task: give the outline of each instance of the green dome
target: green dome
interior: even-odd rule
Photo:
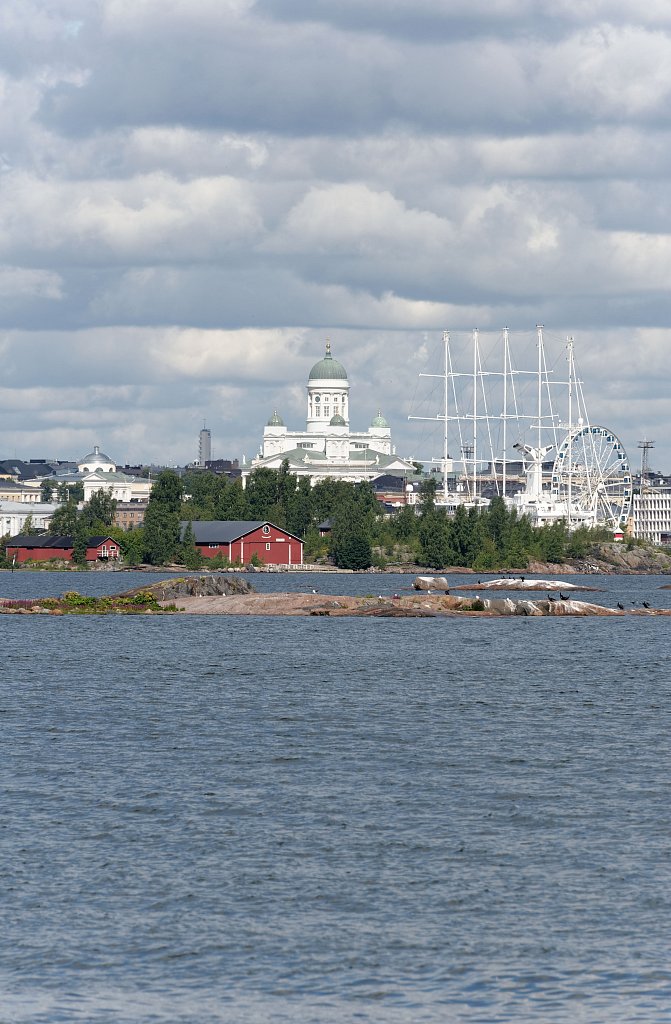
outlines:
[[[283,426],[285,425],[283,420],[275,409],[272,415],[267,422],[267,426]]]
[[[330,426],[347,426],[345,419],[340,414],[336,414],[329,420]]]
[[[338,380],[347,380],[347,373],[342,364],[333,358],[331,354],[330,342],[327,341],[325,354],[324,358],[315,364],[310,371],[309,376],[309,380],[319,379]]]
[[[377,415],[373,419],[371,423],[371,427],[384,428],[389,428],[389,425],[385,418],[384,418],[381,413],[379,409]]]

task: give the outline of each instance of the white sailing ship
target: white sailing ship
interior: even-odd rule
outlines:
[[[626,450],[615,433],[607,427],[589,422],[582,383],[577,373],[573,338],[565,339],[565,370],[560,381],[548,362],[543,326],[536,327],[535,366],[520,370],[515,363],[509,330],[505,328],[493,348],[489,344],[485,361],[480,331],[474,330],[469,340],[470,366],[457,365],[450,331],[443,332],[443,365],[441,373],[420,375],[441,380],[441,410],[434,415],[409,417],[415,420],[430,420],[443,425],[443,452],[439,461],[443,473],[439,502],[446,506],[486,504],[493,493],[499,495],[538,526],[564,519],[571,530],[582,525],[607,527],[618,533],[626,527],[631,512],[632,480]],[[457,347],[463,360],[464,343]],[[449,454],[457,448],[457,459]]]

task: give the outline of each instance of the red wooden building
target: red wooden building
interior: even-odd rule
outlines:
[[[249,563],[255,554],[262,563],[276,565],[301,565],[303,561],[303,542],[296,536],[266,521],[195,521],[191,524],[197,549],[204,558],[213,558],[218,555],[232,562]],[[181,525],[183,538],[189,523],[183,522]]]
[[[33,536],[18,536],[9,539],[6,548],[7,560],[20,564],[29,561],[45,561],[53,559],[72,560],[74,540],[71,536],[37,535]],[[86,560],[92,562],[116,559],[120,556],[120,548],[117,541],[109,537],[97,536],[88,538]]]

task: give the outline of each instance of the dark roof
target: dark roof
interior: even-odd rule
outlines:
[[[9,459],[0,461],[0,467],[4,468],[7,472],[15,472],[21,480],[34,479],[37,477],[49,476],[53,476],[55,472],[53,466],[47,463],[27,463],[21,460],[13,460]]]
[[[374,490],[395,491],[403,491],[406,483],[404,477],[392,474],[384,474],[377,477],[370,482]]]
[[[74,546],[74,537],[68,536],[42,534],[40,535],[18,535],[9,539],[6,548],[50,548],[69,549]],[[114,539],[106,535],[92,536],[87,539],[87,547],[97,547],[105,541]]]
[[[230,543],[241,538],[265,525],[274,526],[274,524],[265,521],[192,521],[192,527],[196,543]],[[182,541],[189,522],[185,521],[180,524]],[[299,540],[297,536],[279,527],[273,527],[280,530],[287,535]]]

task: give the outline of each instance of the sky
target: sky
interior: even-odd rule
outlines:
[[[639,440],[654,440],[651,467],[671,472],[671,5],[662,0],[376,0],[4,0],[0,14],[0,457],[78,458],[97,444],[118,463],[192,461],[203,422],[211,429],[213,457],[249,459],[257,453],[264,424],[275,408],[294,430],[305,425],[305,379],[328,339],[350,376],[352,428],[365,430],[378,409],[388,418],[399,455],[426,460],[440,455],[440,431],[407,417],[424,413],[418,379],[440,359],[442,331],[467,339],[474,327],[495,340],[505,326],[526,345],[540,322],[559,347],[572,335],[591,419],[619,435],[635,468],[640,464]]]

